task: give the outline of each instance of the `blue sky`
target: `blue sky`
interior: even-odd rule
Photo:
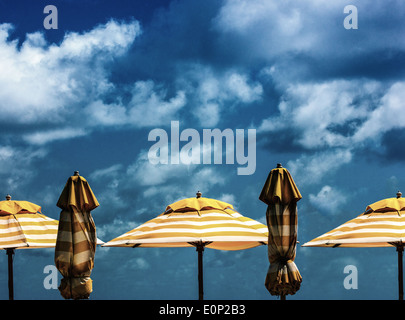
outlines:
[[[405,118],[404,111],[405,4],[398,1],[321,1],[317,0],[289,1],[119,1],[17,1],[0,1],[0,193],[40,204],[45,214],[55,219],[60,218],[56,203],[67,179],[76,169],[88,180],[100,204],[93,212],[99,238],[107,241],[162,213],[167,205],[201,190],[204,196],[229,202],[244,215],[265,223],[266,206],[257,199],[269,172],[279,162],[290,171],[303,197],[299,204],[299,240],[302,244],[362,213],[367,205],[405,190],[404,159]],[[194,248],[157,249],[98,248],[92,278],[95,284],[91,299],[197,299],[197,254]],[[397,256],[394,248],[347,249],[305,248],[298,246],[296,262],[303,278],[300,291],[287,299],[397,299]],[[252,175],[237,175],[238,164],[150,164],[148,152],[154,142],[148,141],[148,133],[157,127],[170,132],[171,121],[179,121],[180,131],[193,128],[202,135],[204,129],[232,129],[256,130],[256,169]],[[249,250],[230,252],[206,249],[204,255],[205,298],[210,299],[276,299],[263,287],[268,265],[266,246]],[[16,251],[15,260],[15,299],[62,299],[58,291],[44,288],[44,267],[53,263],[53,249]],[[45,29],[43,8],[50,3],[58,8],[58,29]],[[358,289],[346,290],[343,285],[346,265],[355,265],[358,271]],[[342,23],[348,14],[343,11],[346,5],[356,5],[359,29],[346,29]],[[6,254],[0,257],[0,298],[7,299]]]

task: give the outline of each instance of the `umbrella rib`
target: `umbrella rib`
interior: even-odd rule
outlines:
[[[204,247],[207,245],[211,244],[214,241],[206,241],[204,242],[200,240],[201,241],[190,242],[186,242],[189,244],[196,247],[199,245],[202,245]]]
[[[387,243],[398,248],[398,247],[402,247],[405,245],[401,242],[403,241],[398,241],[400,242],[389,242]]]

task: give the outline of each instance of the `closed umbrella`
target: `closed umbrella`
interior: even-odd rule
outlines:
[[[399,300],[403,300],[403,272],[402,259],[405,242],[405,200],[402,196],[401,192],[398,192],[396,197],[381,200],[367,206],[365,211],[357,217],[318,237],[302,245],[304,246],[323,247],[356,247],[360,248],[365,247],[396,247],[398,254],[398,278]]]
[[[297,232],[297,203],[302,197],[288,170],[278,164],[276,169],[271,170],[262,189],[259,199],[268,205],[266,212],[266,216],[269,233],[268,234],[268,256],[270,264],[265,281],[265,285],[270,294],[279,296],[284,300],[287,294],[293,295],[299,290],[302,278],[294,261],[296,254]]]
[[[203,301],[203,269],[202,256],[205,247],[221,250],[239,250],[251,248],[265,244],[267,240],[267,230],[266,226],[254,220],[243,216],[234,209],[232,205],[218,200],[202,197],[199,191],[197,197],[184,199],[167,206],[165,211],[157,217],[118,237],[104,244],[103,246],[122,247],[195,247],[198,254],[198,267],[199,299]]]
[[[94,264],[94,259],[97,241],[95,224],[90,211],[100,206],[87,180],[79,175],[77,170],[74,175],[69,178],[56,205],[61,209],[55,252],[55,265],[63,276],[59,288],[61,295],[66,299],[88,299],[92,290],[92,281],[90,277]]]
[[[11,195],[6,195],[6,201],[0,201],[0,248],[5,249],[8,256],[8,275],[9,297],[10,301],[14,299],[13,273],[13,257],[15,250],[24,248],[31,249],[51,247],[55,246],[58,227],[58,221],[50,218],[42,214],[40,206],[27,201],[19,201],[11,200]]]

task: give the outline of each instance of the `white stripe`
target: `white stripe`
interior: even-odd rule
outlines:
[[[50,240],[55,240],[56,242],[56,234],[38,234],[40,235],[32,234],[26,234],[26,238],[37,240],[43,240],[41,239]]]
[[[359,227],[373,225],[380,225],[395,226],[404,227],[405,225],[405,221],[378,221],[372,220],[370,219],[369,221],[365,222],[362,221],[361,223],[357,222],[349,222],[336,228],[337,229],[347,227],[351,227],[349,228],[355,227]]]
[[[0,224],[3,225],[7,225],[13,223],[17,223],[16,219],[12,218],[14,217],[8,217],[8,215],[6,220],[5,218],[0,216]]]
[[[19,227],[12,227],[14,228],[0,229],[0,234],[8,234],[14,232],[21,232],[21,228]]]
[[[26,237],[22,234],[20,234],[15,236],[5,237],[0,239],[0,245],[3,242],[7,242],[12,241],[24,239]]]
[[[184,225],[184,224],[192,226],[206,226],[218,224],[222,224],[226,225],[233,224],[240,226],[249,226],[247,227],[255,226],[259,226],[262,224],[252,221],[254,222],[246,222],[238,220],[234,220],[226,219],[228,220],[206,221],[166,221],[157,223],[155,222],[148,222],[142,225],[137,227],[136,229],[146,227],[150,227],[152,228],[156,226],[167,226]],[[253,228],[248,228],[251,229]]]
[[[42,223],[51,221],[52,222],[57,222],[59,221],[49,218],[45,218],[44,216],[30,217],[24,217],[16,216],[16,220],[23,223]]]
[[[204,229],[198,230],[200,229],[178,228],[167,228],[155,230],[145,231],[136,231],[132,233],[128,233],[125,235],[129,236],[146,235],[158,233],[193,233],[200,234],[212,232],[223,232],[227,231],[232,232],[241,232],[260,233],[255,229],[247,228],[249,229],[244,228],[230,227],[218,227],[214,228]]]
[[[405,230],[385,229],[380,228],[378,229],[373,229],[365,228],[360,230],[346,231],[342,231],[336,230],[333,232],[325,234],[319,237],[320,238],[326,236],[338,236],[347,235],[348,237],[351,235],[371,233],[383,233],[381,234],[390,233],[401,234],[405,233]]]
[[[37,226],[32,226],[22,225],[21,228],[22,230],[27,231],[33,230],[37,230],[41,231],[46,232],[49,230],[58,230],[58,226],[56,225]]]

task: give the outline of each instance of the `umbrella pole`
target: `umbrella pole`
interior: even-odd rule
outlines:
[[[203,294],[204,296],[203,289],[203,256],[204,246],[201,241],[200,243],[198,243],[196,247],[196,251],[198,252],[198,274],[199,292],[199,300],[203,300]]]
[[[6,253],[8,256],[8,280],[9,296],[9,300],[14,300],[13,280],[13,261],[14,249],[12,248],[8,248],[6,249]]]
[[[403,300],[403,254],[404,248],[402,244],[401,244],[397,246],[398,258],[398,274],[399,292],[399,300]]]

